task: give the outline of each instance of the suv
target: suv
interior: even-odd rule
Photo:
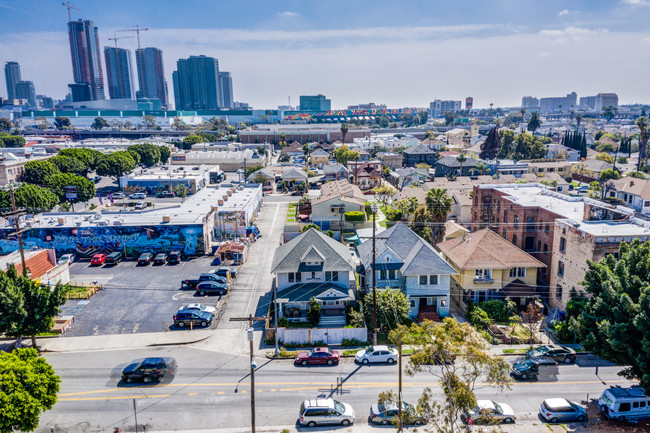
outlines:
[[[540,373],[553,376],[559,373],[557,362],[550,358],[540,357],[533,359],[528,359],[518,362],[513,363],[511,371],[511,376],[517,380],[536,380]]]
[[[226,278],[214,273],[201,273],[199,277],[199,282],[208,281],[212,281],[216,282],[220,284],[227,284],[227,280]]]
[[[173,251],[169,253],[168,258],[168,264],[178,264],[181,260],[181,253],[178,251]]]
[[[173,318],[174,324],[181,328],[187,326],[194,325],[198,325],[202,327],[208,327],[212,322],[213,317],[211,313],[203,311],[191,310],[183,310],[176,313]]]
[[[177,364],[174,358],[166,357],[157,357],[153,358],[147,358],[140,362],[132,363],[125,367],[122,373],[122,379],[127,383],[136,380],[141,380],[144,382],[150,382],[154,380],[162,380],[166,375],[175,376],[177,369]]]
[[[552,358],[553,360],[567,364],[575,362],[576,358],[576,354],[574,350],[568,347],[559,345],[544,345],[531,349],[526,353],[526,357],[530,359],[536,359],[542,357]]]
[[[104,264],[107,265],[115,265],[119,262],[124,260],[124,253],[120,251],[115,251],[111,253],[105,258]]]
[[[304,400],[300,407],[299,416],[299,424],[311,427],[318,425],[324,425],[331,424],[347,426],[353,423],[355,418],[355,410],[348,404],[340,402],[330,398],[328,399],[320,399]]]

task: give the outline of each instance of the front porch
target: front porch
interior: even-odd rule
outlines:
[[[305,323],[309,321],[310,300],[314,299],[321,307],[321,315],[318,327],[342,327],[346,325],[345,307],[354,304],[356,300],[353,288],[346,288],[329,282],[327,283],[299,283],[284,289],[277,294],[278,318],[284,318],[291,322],[298,323]]]
[[[449,314],[449,295],[438,295],[436,296],[427,296],[419,297],[409,296],[410,304],[411,305],[410,314],[411,318],[419,322],[425,320],[440,321],[442,317],[447,317]]]

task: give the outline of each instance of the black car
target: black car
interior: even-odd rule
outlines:
[[[156,255],[153,261],[154,265],[163,265],[168,262],[168,258],[167,254],[163,253],[160,253]]]
[[[230,267],[224,266],[226,267],[221,267],[216,270],[215,274],[222,277],[227,278],[229,271],[232,279],[236,278],[237,274],[237,267]]]
[[[227,292],[227,285],[214,281],[202,281],[196,286],[196,290],[199,295],[203,296],[208,294],[212,294],[225,295]]]
[[[169,253],[168,258],[168,264],[176,264],[180,263],[181,259],[181,253],[178,251],[173,251]]]
[[[175,376],[177,369],[177,364],[174,358],[168,357],[156,357],[152,358],[147,358],[141,361],[130,364],[122,371],[122,379],[126,382],[138,381],[149,382],[156,380],[161,380],[166,376]]]
[[[208,327],[212,322],[213,317],[211,313],[203,311],[189,310],[183,310],[176,313],[173,318],[175,325],[182,328],[190,325],[195,326]]]
[[[576,354],[574,350],[568,347],[559,345],[543,345],[535,348],[531,349],[526,353],[526,357],[530,359],[534,359],[543,357],[552,359],[558,362],[562,362],[568,364],[575,362],[576,358]]]
[[[137,264],[140,265],[146,265],[150,264],[153,258],[153,254],[149,253],[142,253],[138,259]]]
[[[120,262],[124,260],[125,257],[123,252],[119,251],[115,251],[111,253],[105,258],[104,264],[107,265],[115,265]]]
[[[547,374],[558,374],[558,365],[556,361],[551,358],[540,357],[535,359],[528,359],[518,362],[513,363],[511,371],[511,375],[514,379],[521,380],[536,380],[540,372]]]

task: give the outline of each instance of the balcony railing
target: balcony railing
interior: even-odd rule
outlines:
[[[491,284],[495,281],[491,278],[474,278],[473,282],[476,284]]]

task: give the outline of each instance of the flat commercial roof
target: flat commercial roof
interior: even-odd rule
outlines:
[[[529,207],[538,207],[546,209],[566,218],[581,220],[584,214],[584,209],[585,203],[583,198],[572,198],[549,190],[542,186],[536,186],[536,184],[523,184],[518,186],[514,185],[486,185],[486,187],[491,187],[504,193],[508,196],[506,198],[522,206]]]
[[[244,211],[257,196],[261,196],[261,184],[254,187],[245,187],[241,190],[232,188],[227,184],[223,184],[219,187],[206,187],[189,197],[185,201],[174,206],[151,208],[139,211],[131,210],[110,210],[98,212],[76,212],[72,213],[56,212],[39,214],[27,220],[23,227],[40,228],[85,227],[120,226],[139,226],[168,224],[173,225],[202,224],[205,217],[215,207],[221,212]],[[228,194],[228,191],[232,191],[232,195],[222,205],[218,205],[218,201]],[[14,227],[5,220],[0,227],[4,229],[10,229]],[[163,217],[169,217],[169,222],[163,222]]]
[[[563,219],[557,221],[574,227],[578,230],[596,237],[639,237],[643,240],[650,240],[650,223],[637,219],[631,220],[626,220],[618,222],[606,221],[592,221]],[[618,242],[630,240],[628,239],[613,240]]]

